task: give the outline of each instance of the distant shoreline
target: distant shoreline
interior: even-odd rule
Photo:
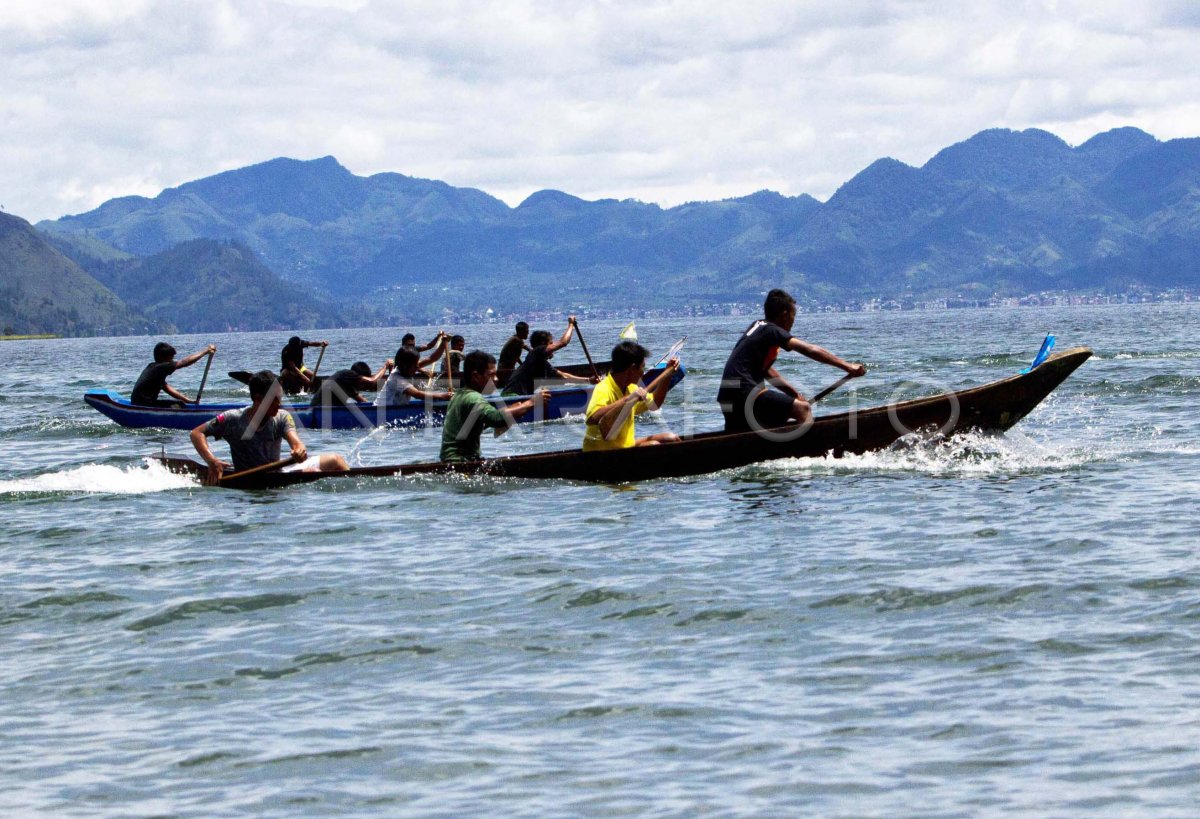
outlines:
[[[0,335],[0,341],[38,340],[41,339],[54,339],[62,337],[58,334],[50,333],[44,334],[31,334],[9,335]]]

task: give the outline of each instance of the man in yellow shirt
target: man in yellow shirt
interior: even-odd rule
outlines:
[[[679,366],[679,359],[672,358],[663,371],[647,388],[640,385],[648,350],[632,341],[622,341],[612,351],[612,365],[609,374],[595,387],[586,409],[586,428],[583,446],[584,451],[616,449],[678,441],[680,436],[672,432],[658,433],[640,439],[636,439],[634,418],[637,414],[660,407],[671,387],[671,380]]]

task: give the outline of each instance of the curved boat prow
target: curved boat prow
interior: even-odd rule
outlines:
[[[1093,355],[1093,351],[1085,346],[1076,346],[1050,355],[1047,359],[1031,371],[1027,376],[1036,376],[1042,384],[1047,385],[1047,393],[1055,388],[1064,381],[1080,366]]]

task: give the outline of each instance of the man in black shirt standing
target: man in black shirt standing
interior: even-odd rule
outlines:
[[[773,289],[768,294],[764,304],[764,319],[752,323],[735,345],[725,366],[717,398],[725,418],[725,431],[730,432],[765,429],[794,422],[807,423],[811,418],[811,408],[804,396],[778,374],[773,365],[781,349],[798,352],[816,361],[837,367],[856,377],[867,372],[863,364],[847,362],[825,349],[792,336],[791,331],[796,315],[796,302],[785,290]],[[767,384],[779,388],[772,391]]]
[[[178,406],[180,402],[184,404],[191,403],[190,399],[167,383],[166,379],[178,369],[190,366],[206,356],[215,353],[217,346],[210,344],[204,349],[176,362],[176,349],[167,342],[158,342],[153,349],[154,361],[145,367],[136,382],[131,395],[131,403],[143,406]],[[162,400],[158,397],[161,391],[167,392],[174,400]]]

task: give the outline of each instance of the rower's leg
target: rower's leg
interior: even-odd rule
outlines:
[[[807,423],[811,418],[811,407],[807,400],[802,398],[798,398],[793,400],[791,417],[800,423]]]
[[[634,446],[640,446],[657,445],[663,443],[675,442],[680,440],[680,436],[672,432],[663,432],[654,434],[637,440]]]
[[[350,468],[348,463],[341,454],[325,453],[319,456],[320,472],[332,472],[345,471]]]

